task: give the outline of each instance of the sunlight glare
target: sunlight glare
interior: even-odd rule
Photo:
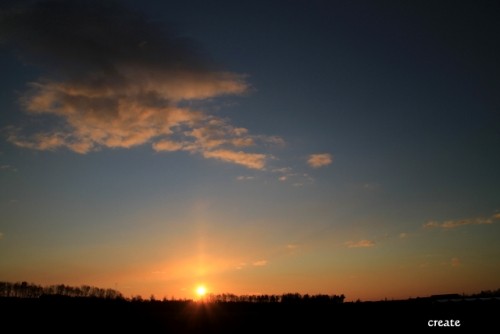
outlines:
[[[206,288],[203,286],[201,285],[196,288],[196,293],[200,298],[204,296],[207,292]]]

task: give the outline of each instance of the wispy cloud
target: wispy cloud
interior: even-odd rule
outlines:
[[[255,176],[239,176],[235,178],[239,181],[251,180],[255,179]]]
[[[0,240],[3,239],[4,235],[1,231],[0,234]]]
[[[399,238],[402,239],[404,239],[408,237],[408,233],[403,232],[399,234]]]
[[[460,262],[459,258],[455,257],[451,259],[451,266],[454,267],[458,267],[462,265],[461,260]]]
[[[247,266],[247,263],[245,262],[241,262],[237,265],[236,265],[235,269],[238,270],[240,270]]]
[[[333,160],[333,156],[331,154],[327,153],[324,153],[320,154],[311,154],[308,159],[308,165],[313,168],[317,168],[329,165],[331,164]]]
[[[306,173],[302,173],[294,172],[291,167],[282,167],[280,168],[275,168],[271,170],[274,174],[275,173],[281,174],[277,179],[282,182],[291,182],[293,186],[302,186],[313,183],[314,179],[310,175]]]
[[[429,221],[422,226],[427,229],[440,228],[446,230],[454,229],[460,227],[468,225],[483,225],[492,224],[496,219],[500,219],[497,214],[496,214],[488,218],[475,218],[471,219],[453,220],[449,220],[441,222],[435,221]]]
[[[30,84],[30,90],[21,98],[24,109],[31,115],[50,116],[58,121],[48,123],[49,131],[39,132],[11,127],[8,136],[10,142],[20,147],[41,150],[54,150],[63,147],[82,154],[105,148],[129,148],[149,143],[156,152],[185,151],[255,169],[263,169],[269,156],[263,153],[250,153],[242,150],[260,143],[283,145],[283,140],[275,136],[251,135],[247,129],[233,126],[227,121],[192,107],[196,101],[206,101],[220,96],[246,94],[250,88],[244,75],[214,69],[192,42],[176,36],[142,16],[114,2],[84,1],[74,2],[53,0],[36,2],[29,7],[7,11],[0,22],[1,39],[14,46],[25,60],[47,71],[43,77]]]
[[[276,168],[272,169],[272,172],[279,173],[288,174],[292,172],[292,169],[289,167],[283,167],[281,168]]]
[[[266,266],[268,263],[268,261],[266,260],[257,260],[259,261],[255,261],[251,264],[254,266],[260,267],[262,266]]]
[[[18,171],[17,168],[14,167],[10,165],[0,165],[0,171],[7,171],[16,172]]]
[[[300,246],[297,244],[287,244],[286,247],[285,247],[288,253],[288,254],[292,255],[297,253],[300,249]]]
[[[358,241],[349,241],[344,244],[349,248],[366,248],[375,246],[375,242],[370,240],[362,240]]]
[[[364,190],[371,191],[372,191],[380,189],[380,184],[376,183],[366,183],[362,186]]]

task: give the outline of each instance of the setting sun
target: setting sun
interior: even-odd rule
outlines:
[[[207,289],[205,288],[206,287],[201,285],[196,288],[196,295],[197,293],[198,297],[202,297],[207,293]]]

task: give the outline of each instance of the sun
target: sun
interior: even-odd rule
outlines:
[[[205,296],[207,292],[207,290],[205,286],[201,285],[199,285],[196,289],[196,294],[201,298]]]

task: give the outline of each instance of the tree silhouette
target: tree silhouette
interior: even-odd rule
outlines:
[[[47,296],[54,295],[70,297],[88,297],[108,299],[123,299],[122,294],[118,291],[111,289],[103,289],[86,285],[79,287],[73,287],[62,284],[43,287],[35,284],[24,282],[17,282],[13,283],[7,282],[0,282],[0,297],[34,298],[39,298],[43,296]]]

